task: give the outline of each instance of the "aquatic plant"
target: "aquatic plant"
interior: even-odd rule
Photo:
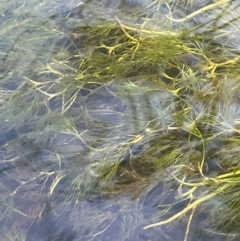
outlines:
[[[3,230],[5,231],[2,235],[2,239],[6,241],[25,241],[26,239],[26,235],[25,231],[22,230],[17,227],[13,227],[9,230],[7,229]]]
[[[239,141],[239,43],[238,2],[234,1],[202,1],[150,1],[145,5],[140,1],[120,2],[116,5],[108,7],[106,2],[90,1],[69,7],[63,4],[56,5],[55,12],[51,12],[47,3],[43,8],[48,13],[40,17],[18,14],[1,20],[3,26],[1,30],[2,41],[0,55],[3,68],[0,74],[1,99],[0,108],[1,134],[6,137],[10,132],[14,134],[12,139],[1,137],[1,152],[5,161],[2,170],[15,175],[16,187],[10,187],[10,196],[14,198],[22,187],[38,187],[51,203],[55,221],[65,218],[77,233],[82,235],[82,240],[100,240],[114,226],[118,226],[120,239],[137,237],[152,227],[158,227],[176,221],[174,225],[178,225],[180,218],[187,218],[184,241],[190,238],[191,224],[204,221],[206,225],[200,225],[199,232],[224,236],[234,239],[239,236],[238,219]],[[171,192],[170,200],[161,201],[162,194],[156,202],[148,197],[159,183],[163,184],[162,193]],[[34,170],[28,181],[19,178],[18,168],[28,164]],[[147,205],[150,211],[157,211],[158,215],[145,220],[144,212]],[[20,158],[12,159],[18,150],[21,154]],[[113,213],[118,212],[117,219]],[[43,211],[39,211],[39,219]],[[169,232],[164,239],[169,238]]]

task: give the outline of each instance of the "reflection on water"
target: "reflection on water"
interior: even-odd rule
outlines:
[[[231,215],[237,210],[239,197],[236,193],[239,163],[239,94],[238,1],[222,1],[223,5],[215,9],[216,15],[210,9],[191,17],[191,13],[216,1],[198,1],[194,4],[187,1],[168,2],[132,0],[115,2],[109,1],[73,1],[67,3],[63,1],[18,3],[8,2],[1,5],[0,82],[0,194],[0,230],[3,240],[69,241],[110,240],[128,241],[167,240],[199,241],[204,240],[238,240],[238,231],[232,223],[237,223],[237,215]],[[170,221],[152,228],[148,226],[166,220]],[[234,200],[225,197],[228,192],[234,196]]]

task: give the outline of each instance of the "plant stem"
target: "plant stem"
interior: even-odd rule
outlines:
[[[217,2],[206,6],[197,10],[194,12],[193,12],[185,17],[180,19],[174,19],[165,15],[167,18],[174,22],[183,22],[192,18],[195,16],[208,10],[214,8],[218,6],[220,6],[225,3],[230,2],[229,0],[221,0]]]
[[[169,223],[175,220],[186,213],[187,212],[192,209],[195,208],[201,203],[207,200],[212,198],[218,194],[219,192],[223,191],[230,186],[228,185],[230,184],[226,184],[216,190],[215,192],[209,194],[198,199],[192,203],[190,204],[185,208],[168,219],[163,221],[151,224],[144,227],[143,229],[147,229],[152,227],[161,226],[161,225]]]

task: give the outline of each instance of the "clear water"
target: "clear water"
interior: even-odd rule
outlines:
[[[139,70],[133,70],[123,82],[116,78],[99,81],[90,76],[87,82],[82,80],[82,61],[93,51],[84,46],[89,27],[103,25],[106,21],[118,24],[119,18],[123,24],[135,27],[140,25],[141,19],[131,17],[130,12],[126,15],[119,14],[122,7],[138,8],[141,13],[147,12],[145,18],[151,15],[150,6],[159,7],[159,13],[163,18],[168,6],[156,1],[120,1],[114,4],[108,0],[101,5],[96,1],[81,2],[77,1],[32,1],[25,2],[11,2],[1,3],[0,30],[0,123],[0,232],[1,240],[70,241],[108,240],[135,241],[160,240],[186,240],[186,230],[190,213],[179,221],[152,229],[142,229],[147,225],[169,217],[186,207],[189,200],[178,200],[179,189],[168,183],[172,182],[167,179],[163,182],[161,175],[166,176],[166,170],[159,168],[156,172],[152,163],[168,150],[171,144],[198,148],[201,144],[197,138],[189,141],[189,136],[177,128],[174,115],[178,110],[176,94],[168,89],[169,78],[155,81],[133,74]],[[226,236],[200,233],[207,213],[203,211],[193,219],[187,241],[206,240],[226,240]],[[215,18],[207,14],[196,17],[190,25],[170,25],[171,31],[179,32],[193,27],[200,22],[205,24],[203,28],[196,28],[195,33],[199,34],[207,29],[213,20],[203,17]],[[230,103],[221,114],[232,122],[232,116],[239,116],[238,103]],[[222,144],[222,139],[214,138],[207,142],[207,152],[215,152]],[[191,103],[195,111],[200,113],[205,104],[192,97]],[[226,81],[225,88],[237,87],[237,80],[233,79]],[[203,59],[196,55],[186,60],[193,65]],[[235,20],[238,6],[236,0],[230,7],[235,7],[236,11],[226,16]],[[158,31],[168,27],[148,24],[147,28]],[[238,42],[233,32],[233,40],[228,42],[226,46],[236,47]],[[212,157],[208,164],[220,172],[216,163]],[[165,215],[162,208],[174,203],[170,210]],[[219,30],[226,31],[236,26],[228,26]],[[179,9],[180,16],[186,15],[185,10]],[[185,151],[183,147],[183,153],[176,153],[176,161]],[[75,29],[86,27],[84,33]],[[175,79],[174,69],[170,69],[170,73]],[[221,43],[226,35],[215,41]],[[169,135],[172,131],[177,134],[173,137]],[[210,175],[210,171],[206,171],[206,175]],[[213,128],[205,125],[204,128]],[[175,166],[170,166],[167,171]]]

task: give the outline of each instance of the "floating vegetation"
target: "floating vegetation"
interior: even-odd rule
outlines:
[[[159,1],[126,0],[117,2],[88,0],[83,2],[53,3],[42,2],[15,4],[6,3],[2,8],[1,22],[0,67],[0,161],[1,194],[0,223],[0,232],[5,234],[5,240],[65,240],[158,240],[160,232],[163,240],[239,240],[239,175],[240,111],[239,104],[240,82],[239,27],[239,1],[220,0],[216,1]]]

